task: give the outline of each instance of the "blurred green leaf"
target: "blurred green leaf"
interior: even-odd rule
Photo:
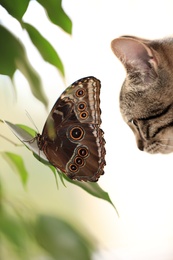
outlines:
[[[3,194],[3,187],[1,182],[1,178],[0,180],[0,213],[1,215],[2,208]]]
[[[63,64],[60,58],[57,53],[53,47],[32,25],[23,22],[22,25],[27,31],[29,35],[31,40],[38,50],[42,56],[44,60],[48,62],[57,68],[62,74],[64,77],[64,69]]]
[[[4,158],[15,172],[19,175],[22,181],[23,185],[25,185],[27,181],[28,175],[27,171],[24,164],[23,160],[19,155],[9,152],[1,152],[1,153]]]
[[[16,68],[20,70],[23,75],[25,76],[29,83],[32,94],[47,107],[48,104],[47,99],[44,93],[39,76],[30,64],[25,53],[23,53],[24,55],[16,61]]]
[[[1,5],[5,8],[7,12],[18,20],[22,20],[21,19],[23,16],[27,8],[30,1],[31,0],[12,0],[14,1],[10,0],[0,0],[0,5]]]
[[[25,76],[29,83],[32,92],[35,97],[42,102],[47,106],[47,100],[44,94],[41,84],[40,79],[36,72],[30,64],[28,60],[26,55],[25,50],[21,42],[9,31],[4,27],[0,25],[0,74],[3,74],[8,76],[12,79],[13,75],[18,68],[24,76]]]
[[[71,34],[72,30],[72,23],[70,19],[64,11],[62,7],[62,0],[37,0],[45,9],[46,10],[49,17],[52,22],[60,27],[66,32],[70,34]]]
[[[0,73],[6,75],[10,76],[12,78],[13,75],[16,70],[16,63],[15,65],[16,59],[19,59],[23,54],[23,48],[19,41],[10,33],[7,29],[0,25],[0,57],[1,55],[0,64]]]
[[[4,212],[1,212],[0,217],[0,232],[5,236],[7,240],[11,242],[16,246],[17,246],[19,250],[24,250],[26,245],[25,244],[25,237],[26,233],[25,233],[24,229],[21,224],[17,219],[13,217],[8,214],[7,216],[6,212],[4,215]]]
[[[91,253],[93,249],[92,243],[90,242],[69,224],[64,221],[59,219],[55,217],[43,215],[38,218],[36,223],[36,227],[35,231],[37,240],[38,242],[54,259],[59,260],[91,260]]]

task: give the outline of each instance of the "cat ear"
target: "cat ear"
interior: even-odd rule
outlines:
[[[148,47],[144,42],[143,44],[142,39],[138,38],[125,36],[126,37],[121,37],[113,40],[111,43],[111,47],[114,53],[121,61],[127,70],[131,68],[133,68],[139,70],[143,72],[147,72],[151,70],[152,67],[156,73],[158,64],[153,50]],[[145,41],[148,42],[150,41]]]

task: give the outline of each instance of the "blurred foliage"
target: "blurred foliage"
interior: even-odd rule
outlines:
[[[85,236],[81,234],[71,225],[65,221],[57,218],[57,217],[48,216],[42,215],[37,218],[35,233],[39,245],[43,247],[54,259],[68,259],[73,260],[80,259],[87,260],[91,259],[91,252],[94,248],[94,246]]]
[[[47,106],[47,99],[44,94],[43,88],[42,88],[40,79],[36,72],[31,65],[28,60],[26,54],[26,52],[23,45],[11,32],[1,25],[0,26],[0,57],[1,55],[0,64],[0,73],[9,76],[12,80],[14,74],[17,69],[20,70],[27,79],[29,83],[32,92],[35,97],[42,102]]]
[[[7,75],[13,80],[14,73],[18,70],[26,77],[30,86],[33,95],[46,106],[48,105],[47,100],[42,87],[41,81],[39,76],[30,63],[27,57],[24,45],[17,37],[7,29],[4,26],[0,25],[0,66],[0,74]],[[10,15],[14,17],[20,24],[22,28],[26,30],[32,42],[39,52],[44,60],[55,66],[64,78],[65,74],[63,64],[59,56],[49,41],[42,36],[35,27],[25,22],[21,19],[27,10],[30,0],[13,0],[15,1],[7,0],[0,0],[0,5],[4,7]],[[45,0],[38,0],[39,4],[42,5],[51,21],[53,23],[59,26],[63,30],[67,33],[71,34],[72,30],[72,23],[70,19],[64,11],[62,7],[62,0],[53,0],[49,1]]]
[[[46,61],[58,68],[64,77],[65,75],[64,68],[60,58],[53,47],[52,46],[34,27],[27,23],[24,23],[23,21],[22,25],[27,31],[33,44],[35,45],[45,61]]]
[[[14,202],[5,196],[0,188],[0,260],[11,259],[15,260],[23,259],[21,260],[38,259],[53,260],[53,259],[60,260],[90,260],[92,252],[95,248],[93,239],[85,233],[83,233],[74,227],[72,223],[66,223],[68,222],[58,217],[47,215],[31,214],[31,209],[29,209],[22,204],[21,203],[19,211],[13,204]]]
[[[23,159],[19,155],[9,152],[1,152],[1,154],[16,173],[19,174],[20,177],[23,184],[24,185],[26,184],[28,175],[27,171],[24,164]]]

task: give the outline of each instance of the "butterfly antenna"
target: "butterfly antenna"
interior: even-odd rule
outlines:
[[[28,118],[35,128],[37,132],[38,134],[39,132],[39,131],[34,121],[31,116],[28,112],[28,111],[25,110],[25,112]]]
[[[39,132],[39,130],[36,125],[30,114],[29,114],[27,110],[25,110],[25,112],[28,118],[31,122],[35,128],[37,132],[38,134]],[[39,159],[39,161],[41,157],[40,156],[40,148],[38,152]],[[35,139],[35,138],[34,137],[34,139]]]

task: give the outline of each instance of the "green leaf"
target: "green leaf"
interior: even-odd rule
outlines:
[[[50,164],[45,156],[42,152],[43,151],[39,151],[37,143],[36,143],[34,139],[32,142],[25,142],[22,140],[32,140],[33,136],[28,133],[27,131],[27,127],[24,127],[20,128],[20,125],[15,125],[9,122],[5,121],[4,121],[12,131],[19,139],[21,141],[34,153],[35,158],[44,164],[50,167],[51,171],[55,174],[55,168]],[[72,180],[69,178],[63,173],[62,174],[63,178],[67,181],[73,184],[78,186],[83,189],[91,195],[93,196],[104,200],[111,204],[115,209],[117,213],[118,217],[119,216],[118,212],[115,206],[111,200],[107,192],[104,191],[98,184],[99,183],[94,183],[88,182],[88,183]],[[59,174],[59,169],[58,172]]]
[[[62,5],[62,0],[37,0],[45,9],[46,10],[49,17],[52,22],[60,27],[66,32],[70,34],[71,34],[72,30],[72,23],[70,19],[64,11],[61,5]]]
[[[56,170],[54,166],[51,165],[43,153],[39,149],[36,140],[36,131],[31,128],[25,125],[19,124],[17,124],[15,125],[7,121],[4,121],[6,124],[14,134],[28,149],[32,151],[35,158],[42,163],[50,168],[54,175],[56,174]]]
[[[44,93],[41,83],[40,79],[36,72],[30,64],[24,51],[23,55],[16,60],[16,69],[19,69],[24,76],[25,76],[29,83],[32,94],[47,107],[48,105],[47,99]]]
[[[0,5],[1,5],[5,8],[7,12],[18,20],[22,20],[21,19],[23,16],[27,8],[30,1],[31,0],[12,0],[14,1],[10,0],[0,0]]]
[[[0,74],[3,74],[8,76],[12,79],[13,75],[18,68],[24,76],[25,76],[29,83],[32,92],[35,97],[42,102],[47,106],[47,100],[45,96],[42,88],[40,79],[38,75],[29,62],[26,55],[25,50],[21,42],[9,31],[4,27],[0,25]]]
[[[1,153],[4,158],[15,172],[19,175],[24,186],[25,185],[26,185],[27,180],[28,176],[28,174],[24,164],[23,160],[19,155],[9,152],[1,152]]]
[[[10,129],[17,138],[30,149],[30,146],[28,145],[32,144],[33,141],[34,143],[34,136],[35,138],[34,133],[36,131],[31,128],[27,126],[20,124],[16,124],[16,125],[11,123],[7,121],[4,121],[4,122]]]
[[[60,58],[57,53],[53,47],[32,25],[23,22],[22,25],[22,27],[26,29],[29,35],[32,42],[36,47],[42,56],[44,60],[48,62],[57,68],[62,74],[64,77],[64,69],[63,64]]]
[[[93,196],[104,200],[111,204],[115,209],[118,216],[119,216],[119,214],[115,206],[111,200],[108,193],[103,190],[98,184],[99,183],[86,182],[82,182],[76,181],[69,179],[65,174],[64,176],[64,180],[65,178],[68,182],[73,183],[73,184],[78,186],[83,189],[87,192]]]
[[[28,133],[34,138],[36,136],[37,132],[33,129],[25,125],[21,124],[17,124],[14,126],[20,127],[18,128],[22,129]]]
[[[89,241],[76,230],[68,223],[60,219],[50,216],[41,215],[38,219],[36,223],[35,233],[38,242],[54,259],[69,260],[67,259],[74,260],[91,260],[91,252],[94,248],[91,242]]]
[[[19,126],[21,125],[16,125],[11,123],[7,121],[4,121],[4,122],[10,129],[19,140],[30,150],[34,153],[36,154],[41,158],[47,162],[49,161],[47,159],[43,152],[39,150],[35,136],[34,137],[29,133],[30,131],[34,132],[34,130],[26,126],[22,125],[22,127]]]

